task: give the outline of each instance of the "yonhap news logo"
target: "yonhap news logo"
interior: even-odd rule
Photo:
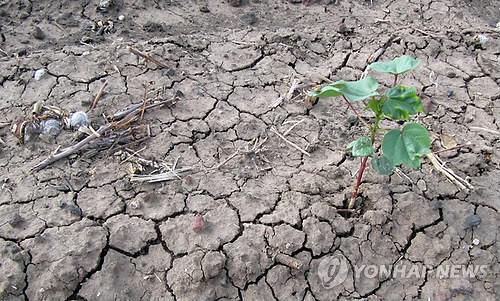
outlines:
[[[350,265],[346,258],[338,255],[324,257],[319,264],[317,273],[322,283],[323,287],[329,289],[341,284],[346,280],[350,270],[354,279],[367,278],[373,278],[386,279],[391,278],[395,279],[400,278],[426,278],[433,277],[438,279],[471,278],[483,277],[487,275],[489,270],[488,265],[466,265],[444,264],[435,267],[412,263],[389,265],[364,264],[356,265]]]
[[[349,270],[346,259],[340,256],[328,256],[320,261],[318,268],[318,275],[321,280],[322,284],[325,288],[332,288],[342,283],[346,280]]]

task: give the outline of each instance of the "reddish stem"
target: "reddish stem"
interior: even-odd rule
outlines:
[[[354,113],[361,122],[368,128],[370,128],[370,126],[368,124],[361,116],[358,112],[352,105],[349,101],[344,95],[343,98],[348,106]]]
[[[368,157],[363,157],[360,162],[360,166],[358,172],[355,186],[351,196],[351,199],[348,208],[351,209],[354,207],[356,198],[357,198],[359,190],[360,185],[361,185],[364,173],[365,170],[367,165]]]

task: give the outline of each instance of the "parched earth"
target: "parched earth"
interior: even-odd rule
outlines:
[[[499,188],[500,66],[499,1],[403,1],[314,1],[238,1],[122,0],[110,1],[60,1],[0,0],[0,300],[489,300],[498,300],[500,295]],[[417,118],[431,130],[436,151],[444,137],[466,146],[438,154],[448,166],[475,187],[470,191],[461,191],[426,161],[421,171],[405,170],[385,178],[368,169],[357,212],[345,212],[358,162],[347,154],[344,146],[366,130],[337,99],[321,100],[315,105],[304,103],[304,96],[288,95],[292,82],[320,84],[324,79],[358,79],[370,61],[389,59],[402,54],[416,55],[423,63],[401,82],[417,86],[428,112]],[[96,110],[89,114],[97,129],[103,113],[111,114],[143,99],[145,86],[164,89],[166,99],[177,95],[176,104],[147,111],[141,124],[150,126],[151,138],[129,148],[145,159],[191,168],[193,172],[168,182],[152,184],[131,182],[123,153],[113,148],[95,152],[83,151],[35,173],[31,168],[62,146],[72,145],[73,132],[61,134],[53,144],[38,140],[21,145],[9,129],[12,122],[30,114],[34,104],[40,101],[72,112],[87,109],[105,80],[108,84]],[[370,264],[427,267],[428,273],[419,277],[356,277],[355,268]],[[320,272],[322,263],[334,256],[347,262],[347,279],[331,289]],[[471,277],[435,277],[437,269],[452,266],[487,266],[487,272]],[[129,45],[160,60],[160,65],[139,58],[126,49]],[[282,140],[273,129],[307,152],[310,157]],[[300,265],[297,269],[276,254]],[[392,79],[375,75],[387,85]]]

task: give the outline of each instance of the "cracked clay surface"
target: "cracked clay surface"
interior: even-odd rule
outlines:
[[[196,1],[0,0],[0,301],[129,300],[246,300],[320,301],[335,300],[468,300],[497,301],[500,295],[499,189],[500,167],[500,42],[498,1],[421,0],[345,1],[200,0]],[[372,59],[387,60],[406,53],[422,60],[420,68],[403,78],[401,83],[416,86],[427,110],[419,118],[435,138],[434,149],[440,149],[440,136],[452,137],[462,147],[438,154],[449,167],[476,187],[473,191],[461,191],[425,161],[420,171],[402,169],[403,174],[383,178],[370,169],[361,188],[362,203],[354,214],[345,211],[358,162],[347,153],[344,147],[366,130],[338,99],[322,99],[316,104],[304,102],[302,91],[327,79],[358,79]],[[191,172],[162,183],[130,182],[127,160],[113,147],[96,152],[84,151],[35,172],[30,169],[57,149],[73,143],[69,134],[60,134],[53,143],[38,141],[21,145],[8,129],[12,122],[31,113],[33,105],[40,101],[72,111],[86,110],[105,81],[107,86],[96,109],[89,113],[92,122],[143,100],[144,87],[161,88],[166,98],[178,97],[176,104],[148,111],[138,124],[149,125],[150,137],[129,148],[145,159],[191,168]],[[424,268],[429,272],[419,277],[402,277],[395,273],[370,277],[355,270],[367,265]],[[330,288],[321,271],[333,256],[346,264],[345,280]],[[435,277],[436,271],[452,265],[488,267],[485,272],[473,277]],[[139,58],[126,49],[129,45],[160,60],[161,65]],[[275,131],[311,155],[306,155],[280,138]],[[288,95],[294,79],[305,85]],[[390,85],[392,78],[375,75],[385,85]]]

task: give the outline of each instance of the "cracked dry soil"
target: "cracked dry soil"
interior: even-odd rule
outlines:
[[[0,144],[0,300],[9,300],[453,300],[496,300],[500,299],[499,191],[500,34],[492,27],[500,20],[499,1],[465,1],[401,0],[364,2],[360,1],[307,1],[307,6],[286,1],[256,0],[226,3],[222,1],[115,0],[107,9],[97,9],[104,1],[0,0],[0,137],[5,144]],[[402,82],[416,86],[426,104],[427,113],[419,118],[433,133],[437,150],[440,135],[453,136],[459,144],[471,142],[469,146],[439,154],[449,167],[476,186],[472,192],[460,191],[426,162],[421,171],[403,170],[408,176],[381,177],[369,170],[361,190],[363,201],[354,215],[343,214],[358,162],[345,153],[344,146],[365,130],[337,100],[322,100],[312,107],[302,103],[303,97],[285,98],[294,78],[319,84],[321,76],[333,79],[358,79],[376,52],[380,61],[406,53],[418,57],[423,64]],[[31,112],[32,105],[41,100],[69,111],[86,110],[105,80],[108,84],[94,116],[114,112],[143,99],[144,83],[165,88],[167,95],[181,98],[175,105],[149,111],[141,123],[150,125],[152,137],[132,149],[147,158],[195,168],[193,174],[161,184],[131,183],[123,160],[113,152],[84,153],[60,161],[37,173],[30,168],[54,151],[56,145],[39,142],[20,145],[8,129],[12,121]],[[443,278],[431,277],[355,277],[354,267],[370,264],[427,266],[431,271],[449,265],[488,265],[488,273],[469,277]],[[321,260],[335,254],[348,261],[348,276],[343,283],[329,290],[317,274]],[[225,161],[234,151],[267,137],[260,150],[240,153],[216,170],[209,169]],[[270,130],[273,126],[282,133],[301,120],[286,138],[311,153],[309,157],[291,147]],[[126,49],[130,45],[159,58],[166,68],[139,59]],[[277,253],[291,256],[301,263],[299,270],[275,261]],[[203,216],[204,228],[194,232],[192,225],[198,214]],[[480,217],[480,225],[471,228],[465,225],[472,214]],[[96,31],[98,21],[112,21],[114,27]],[[71,137],[61,134],[55,144],[68,146]],[[34,71],[43,68],[48,72],[38,80],[33,79]],[[475,35],[484,34],[489,41],[478,46]],[[272,106],[280,96],[285,97],[280,104]],[[386,85],[391,79],[377,76]]]

